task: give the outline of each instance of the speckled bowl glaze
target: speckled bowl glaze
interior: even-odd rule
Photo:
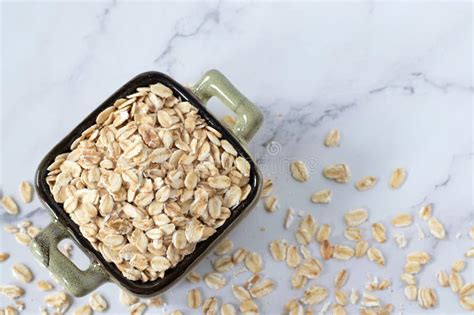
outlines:
[[[255,205],[261,193],[262,177],[257,165],[246,149],[246,145],[261,126],[263,116],[259,109],[244,96],[218,71],[210,70],[190,89],[184,87],[168,76],[158,72],[146,72],[135,77],[117,91],[88,116],[49,152],[39,165],[36,175],[36,186],[37,192],[44,205],[49,209],[53,219],[51,223],[37,235],[29,246],[33,254],[70,293],[76,296],[86,295],[105,282],[112,281],[133,294],[145,297],[152,297],[165,291],[187,274],[215,245],[247,215]],[[173,90],[174,94],[194,105],[202,117],[206,119],[209,125],[215,128],[236,148],[240,155],[247,159],[251,166],[250,181],[251,191],[247,199],[237,206],[223,225],[208,239],[197,244],[195,251],[187,256],[173,268],[167,271],[164,278],[149,282],[127,280],[113,263],[107,262],[100,253],[93,248],[89,241],[82,236],[78,226],[71,220],[61,204],[56,203],[46,183],[47,169],[57,155],[70,151],[70,145],[85,130],[95,123],[96,116],[104,109],[112,105],[116,99],[132,94],[137,87],[147,86],[158,82],[164,84]],[[85,270],[81,270],[58,250],[58,243],[65,238],[73,239],[77,244],[90,258],[90,266]],[[237,120],[232,129],[225,126],[206,109],[205,105],[212,96],[217,97],[236,114]]]

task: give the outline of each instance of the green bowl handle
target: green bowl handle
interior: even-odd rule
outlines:
[[[263,118],[262,112],[238,90],[231,83],[222,73],[216,70],[210,70],[203,75],[202,77],[191,89],[205,105],[211,97],[216,96],[237,115],[237,120],[232,130],[237,137],[245,143],[251,140],[262,124]]]
[[[30,250],[43,266],[44,265],[65,289],[73,295],[78,297],[86,295],[94,290],[109,279],[109,277],[100,265],[96,263],[92,263],[85,271],[81,270],[68,258],[58,250],[58,243],[63,239],[71,237],[64,225],[56,220],[54,220],[34,238],[30,244]]]

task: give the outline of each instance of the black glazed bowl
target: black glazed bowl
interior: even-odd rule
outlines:
[[[224,76],[214,69],[205,74],[199,83],[191,90],[186,88],[168,76],[158,72],[147,72],[137,75],[118,90],[89,115],[56,145],[52,149],[41,162],[36,173],[36,190],[42,202],[49,210],[54,221],[31,242],[30,247],[36,257],[70,293],[79,297],[92,291],[103,283],[109,281],[115,282],[128,291],[138,296],[149,297],[162,293],[184,276],[232,229],[248,214],[255,205],[260,195],[262,183],[261,173],[245,147],[245,141],[250,139],[261,124],[262,118],[260,111],[236,90]],[[196,248],[173,268],[166,271],[164,278],[148,282],[127,280],[114,264],[105,260],[101,253],[94,249],[90,242],[82,235],[77,224],[72,221],[61,205],[55,202],[46,181],[49,166],[57,155],[70,151],[71,143],[80,136],[82,132],[94,124],[98,114],[113,104],[115,100],[131,94],[139,87],[147,86],[159,82],[172,89],[175,95],[195,106],[209,125],[222,133],[223,137],[231,143],[241,156],[248,160],[251,166],[250,181],[251,191],[247,198],[236,207],[222,226],[207,240],[197,243]],[[210,113],[204,105],[211,96],[217,96],[237,113],[238,118],[236,126],[232,132]],[[92,261],[88,270],[80,270],[67,258],[58,251],[57,243],[64,238],[72,238]],[[249,126],[249,122],[254,126]]]

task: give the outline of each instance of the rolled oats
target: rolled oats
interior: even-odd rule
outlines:
[[[273,212],[277,209],[278,203],[278,201],[276,197],[275,196],[271,196],[267,198],[266,197],[265,204],[265,208],[267,212]]]
[[[36,285],[37,285],[37,288],[41,291],[50,291],[54,289],[54,287],[52,283],[48,281],[44,280],[39,280]]]
[[[432,205],[430,204],[426,204],[421,207],[419,213],[420,218],[421,218],[426,221],[427,221],[431,218],[432,212]]]
[[[130,306],[136,304],[139,300],[136,296],[132,295],[127,292],[123,290],[120,290],[120,292],[119,299],[122,304],[126,306]]]
[[[353,288],[351,289],[350,300],[351,304],[355,305],[355,303],[356,305],[358,301],[360,297],[360,296],[358,292],[358,291]]]
[[[292,268],[296,268],[300,263],[301,259],[300,255],[299,255],[297,247],[293,245],[287,247],[286,260],[287,265]]]
[[[411,301],[415,301],[417,298],[418,290],[416,286],[414,285],[407,285],[404,290],[405,295],[407,299]]]
[[[335,315],[346,315],[347,313],[343,306],[339,304],[333,304],[332,307],[332,314]]]
[[[474,310],[474,298],[470,296],[462,296],[460,300],[460,304],[465,310],[472,311]]]
[[[461,289],[464,283],[463,279],[460,274],[456,272],[452,272],[449,276],[448,281],[450,287],[453,292],[458,293]]]
[[[304,162],[297,160],[298,161],[293,161],[290,166],[291,173],[294,179],[298,181],[303,182],[307,181],[309,179],[309,175],[308,170]]]
[[[248,290],[242,286],[234,285],[232,285],[232,292],[235,298],[241,302],[252,299],[251,298],[251,296]]]
[[[462,272],[460,271],[464,270],[466,264],[464,260],[458,260],[454,262],[452,266],[452,271],[457,272]]]
[[[302,303],[306,305],[311,305],[318,304],[325,300],[328,295],[328,290],[324,288],[315,285],[305,290],[303,297],[301,300]]]
[[[445,231],[444,227],[435,217],[431,217],[428,221],[428,225],[430,233],[438,239],[444,239],[446,234]]]
[[[252,286],[249,290],[252,297],[256,298],[260,298],[269,294],[273,291],[274,287],[275,286],[273,281],[267,279],[261,280],[263,281],[258,282]]]
[[[397,189],[405,182],[406,178],[406,173],[405,169],[401,168],[396,168],[392,173],[389,182],[390,187],[396,189]]]
[[[227,254],[232,250],[234,245],[232,241],[228,239],[225,239],[218,244],[215,249],[214,252],[216,255],[223,255]]]
[[[354,256],[358,258],[365,256],[369,248],[369,245],[366,241],[362,240],[357,242],[356,241]]]
[[[210,272],[212,273],[208,273],[204,276],[204,280],[206,284],[209,287],[213,289],[218,290],[222,289],[226,284],[227,282],[224,276],[221,274],[217,272]]]
[[[356,227],[354,227],[348,226],[344,231],[344,235],[347,240],[354,241],[359,241],[363,239],[363,234],[361,229]]]
[[[435,290],[431,288],[419,288],[418,293],[418,303],[421,307],[425,309],[434,307],[437,303],[437,296]]]
[[[245,256],[244,263],[248,270],[254,273],[258,273],[262,271],[263,267],[262,259],[260,255],[255,252],[250,252]]]
[[[403,282],[408,285],[416,285],[416,277],[412,274],[407,273],[403,273],[400,277]]]
[[[323,172],[323,176],[327,178],[327,179],[331,179],[339,183],[346,183],[350,180],[351,176],[350,171],[348,165],[344,164],[334,164],[336,165],[331,165],[324,168]]]
[[[386,240],[386,230],[383,224],[379,223],[373,223],[371,229],[372,227],[372,235],[374,239],[375,240],[380,243],[384,243]]]
[[[361,208],[358,208],[348,212],[344,215],[344,217],[347,225],[352,226],[357,226],[365,222],[368,218],[368,213],[365,209]]]
[[[73,315],[91,315],[93,314],[93,310],[92,310],[91,306],[90,306],[86,304],[79,307],[74,310]]]
[[[227,303],[221,306],[221,315],[235,315],[236,313],[235,307],[231,304]]]
[[[1,294],[11,299],[15,299],[23,296],[25,292],[21,287],[14,285],[0,285],[0,294]]]
[[[326,240],[328,240],[331,233],[331,226],[327,224],[322,224],[317,233],[316,238],[317,242],[321,243]]]
[[[273,183],[271,179],[264,179],[263,184],[262,190],[261,197],[266,197],[270,195],[270,194],[273,190]]]
[[[259,310],[258,309],[258,305],[253,301],[249,299],[250,300],[243,301],[239,306],[240,311],[246,314],[258,314]]]
[[[0,262],[3,262],[7,260],[10,256],[8,253],[4,252],[0,252]]]
[[[380,306],[380,299],[375,296],[366,292],[365,291],[362,295],[361,303],[360,304],[367,307],[376,307]]]
[[[18,243],[22,245],[29,245],[32,239],[31,238],[27,233],[21,232],[19,232],[15,234],[15,238]]]
[[[144,303],[139,302],[131,306],[130,311],[130,315],[140,315],[144,314],[145,310],[147,309],[147,305]]]
[[[57,311],[61,313],[65,312],[69,307],[71,303],[71,299],[69,295],[63,292],[59,292],[53,294],[47,295],[44,299],[45,304],[53,308]]]
[[[23,283],[30,283],[33,279],[33,275],[31,271],[26,265],[22,264],[14,264],[12,267],[12,271],[14,276]]]
[[[382,266],[386,265],[385,264],[385,260],[383,255],[381,251],[374,247],[370,247],[367,252],[367,255],[370,261],[374,262],[379,265]]]
[[[423,251],[416,251],[409,253],[406,258],[407,262],[416,262],[422,265],[423,265],[429,262],[430,258],[430,256],[427,252]]]
[[[188,306],[193,309],[199,308],[201,305],[202,301],[202,297],[201,292],[199,288],[195,288],[188,291],[188,298],[187,296],[188,302]]]
[[[407,243],[407,240],[403,234],[396,234],[394,238],[399,248],[403,248],[406,247]]]
[[[328,134],[327,134],[324,142],[325,146],[330,147],[332,147],[339,146],[340,142],[340,136],[341,138],[340,131],[337,129],[334,129],[330,130]]]
[[[411,225],[413,222],[413,218],[410,214],[404,213],[402,213],[393,218],[391,222],[393,226],[398,227],[405,227]]]
[[[353,257],[355,252],[354,249],[348,246],[342,245],[335,245],[334,247],[334,251],[332,257],[333,257],[340,260],[347,260]]]
[[[237,264],[243,261],[244,261],[245,258],[247,254],[247,250],[243,248],[239,248],[233,253],[232,257],[234,264]]]
[[[287,253],[287,249],[288,245],[286,240],[275,240],[270,243],[269,249],[272,256],[275,261],[283,261],[286,259]]]
[[[22,200],[26,203],[30,203],[32,200],[33,195],[33,191],[32,187],[30,183],[26,181],[22,181],[20,185],[20,194],[22,198]]]
[[[349,273],[348,272],[346,269],[342,269],[337,273],[335,278],[334,280],[334,284],[335,288],[340,289],[344,286],[347,281]]]
[[[466,283],[459,291],[459,295],[461,296],[465,296],[472,295],[474,294],[474,283]]]
[[[89,299],[89,304],[92,308],[95,311],[100,312],[104,312],[108,308],[108,304],[104,297],[101,295],[95,292],[93,293],[92,293]]]
[[[292,208],[288,208],[287,212],[285,216],[284,226],[287,230],[291,225],[294,220],[294,210]]]
[[[335,246],[331,244],[330,243],[328,240],[323,240],[320,245],[320,252],[321,256],[324,260],[328,260],[332,258],[334,254],[334,252]]]
[[[331,200],[331,190],[327,189],[326,189],[319,191],[312,194],[311,197],[311,201],[314,203],[324,203],[326,204],[330,202]]]
[[[418,262],[412,261],[408,261],[405,265],[404,270],[405,268],[405,273],[411,274],[415,274],[419,272],[421,270],[421,266]]]
[[[347,304],[347,296],[345,292],[341,290],[336,290],[335,293],[335,297],[336,303],[337,303],[342,306],[348,305]]]
[[[7,213],[14,215],[18,214],[19,210],[18,206],[11,196],[3,196],[0,200],[0,201],[4,208]]]
[[[355,187],[360,191],[364,191],[369,189],[375,186],[377,182],[377,178],[373,176],[366,176],[356,182]]]
[[[220,257],[215,260],[214,259],[213,266],[214,270],[218,272],[226,272],[230,270],[234,267],[234,263],[231,256],[229,256],[225,255]]]
[[[186,276],[186,280],[189,282],[194,283],[199,283],[201,280],[201,275],[193,271],[192,271]]]

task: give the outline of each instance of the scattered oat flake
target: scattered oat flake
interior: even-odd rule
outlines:
[[[308,170],[306,166],[303,161],[296,160],[291,163],[290,167],[291,173],[294,179],[298,181],[303,182],[307,181],[309,179],[309,175]]]
[[[162,307],[165,303],[165,301],[163,297],[161,296],[157,296],[152,298],[151,298],[147,300],[147,304],[148,306],[157,307]]]
[[[449,285],[449,277],[445,270],[441,270],[437,272],[436,275],[438,282],[442,287],[448,287]]]
[[[421,207],[419,213],[419,217],[426,221],[427,221],[431,218],[432,212],[432,205],[430,204],[426,204]]]
[[[258,253],[254,252],[249,252],[245,257],[244,263],[248,270],[252,272],[257,273],[261,272],[263,268],[262,263],[262,259],[260,255]]]
[[[452,272],[449,276],[448,281],[452,291],[455,293],[459,292],[462,287],[464,283],[464,281],[462,277],[459,273],[455,272]]]
[[[348,273],[347,269],[342,269],[337,273],[335,278],[334,281],[334,286],[339,289],[343,287],[347,281],[349,273]]]
[[[472,226],[471,228],[470,226],[469,233],[470,238],[474,240],[474,226]]]
[[[331,165],[324,168],[323,172],[323,176],[327,178],[335,181],[338,183],[346,183],[350,180],[351,176],[350,171],[348,165],[344,164],[334,164],[336,165]]]
[[[274,196],[269,196],[271,197],[267,197],[264,204],[265,206],[265,210],[268,212],[273,212],[277,209],[277,205],[278,201],[276,197]]]
[[[428,226],[430,233],[438,239],[444,239],[446,235],[444,227],[435,217],[431,217],[428,222]]]
[[[228,239],[226,239],[222,241],[215,247],[214,253],[217,255],[223,255],[227,254],[232,250],[234,245],[232,241]]]
[[[10,257],[9,253],[4,252],[0,252],[0,262],[4,262],[5,261]]]
[[[50,291],[54,289],[54,287],[52,283],[48,281],[44,280],[39,280],[36,285],[37,285],[37,288],[41,291]]]
[[[364,177],[355,183],[355,186],[357,190],[361,191],[365,191],[375,186],[377,182],[377,178],[374,176],[367,176],[365,177]]]
[[[317,233],[316,238],[317,242],[321,243],[325,240],[328,240],[331,232],[331,226],[328,224],[322,224]]]
[[[332,147],[339,146],[341,137],[340,132],[338,129],[333,129],[329,131],[329,132],[326,136],[325,140],[324,141],[324,145],[327,147]]]
[[[431,288],[419,288],[418,291],[418,303],[421,307],[425,309],[434,307],[437,303],[437,296],[435,290]]]
[[[405,213],[401,213],[393,218],[391,222],[392,225],[396,227],[405,227],[411,225],[413,222],[413,217],[409,214]]]
[[[273,183],[271,179],[264,179],[263,184],[262,190],[261,197],[266,197],[270,195],[270,194],[273,190]]]
[[[343,306],[347,305],[347,296],[345,292],[341,290],[336,290],[335,293],[335,297],[336,303],[342,306]]]
[[[358,301],[360,296],[357,290],[353,288],[351,289],[350,300],[351,304],[356,305]]]
[[[369,246],[368,242],[364,240],[363,240],[356,242],[354,255],[359,258],[365,256],[366,252],[367,253]]]
[[[311,201],[314,203],[322,203],[326,204],[330,202],[331,200],[331,191],[332,190],[326,189],[319,191],[312,194],[311,197]]]
[[[201,292],[199,288],[195,288],[190,290],[189,290],[187,295],[188,305],[190,308],[195,309],[201,306],[202,302],[202,297]]]
[[[291,268],[295,268],[300,264],[301,258],[298,252],[298,250],[296,246],[292,245],[290,246],[288,246],[287,251],[286,257],[286,261],[287,265]]]
[[[249,291],[253,298],[261,298],[269,294],[273,291],[275,285],[273,281],[267,279],[261,280],[263,281],[258,282],[251,287]]]
[[[235,307],[231,304],[227,303],[226,304],[222,304],[221,309],[221,315],[235,315],[236,313]]]
[[[0,201],[1,201],[1,203],[5,209],[7,213],[14,215],[18,214],[19,210],[19,209],[16,203],[11,196],[3,196]]]
[[[26,265],[22,264],[14,264],[12,267],[12,271],[14,276],[23,283],[30,283],[33,279],[33,275],[31,271]]]
[[[239,306],[240,311],[244,313],[257,314],[258,312],[258,305],[253,301],[249,299],[250,300],[243,301]]]
[[[364,292],[362,296],[361,305],[368,307],[375,307],[380,306],[380,299],[375,296],[366,292]]]
[[[130,306],[138,302],[139,300],[137,297],[123,290],[120,290],[120,292],[119,299],[122,304],[126,306]]]
[[[204,276],[204,280],[207,286],[213,289],[218,290],[222,289],[226,284],[227,282],[224,276],[221,274],[217,272],[210,272],[212,273],[208,273]]]
[[[186,276],[186,280],[189,282],[194,283],[199,283],[201,280],[201,275],[196,272],[192,271]]]
[[[394,237],[397,244],[399,248],[403,248],[406,247],[407,243],[407,241],[404,235],[402,234],[396,234]]]
[[[294,220],[295,214],[294,215],[294,210],[292,208],[288,208],[287,212],[285,216],[284,226],[286,230],[287,229],[291,226],[291,225]]]
[[[396,189],[397,189],[405,182],[406,178],[406,173],[405,169],[401,168],[396,168],[392,173],[389,182],[390,187]]]
[[[79,307],[74,310],[73,315],[92,315],[93,313],[93,311],[90,305],[86,304]]]
[[[352,226],[357,226],[365,222],[368,218],[368,213],[365,209],[361,208],[357,208],[348,212],[344,215],[345,220],[347,225]]]
[[[301,298],[301,302],[306,305],[311,305],[318,304],[325,300],[328,296],[328,292],[325,288],[314,285],[309,288],[305,290],[303,298]]]
[[[288,245],[286,240],[275,240],[271,242],[269,246],[270,252],[272,256],[275,261],[283,261],[286,259],[287,247]]]
[[[103,312],[108,308],[108,304],[104,297],[100,294],[96,292],[95,292],[93,293],[92,293],[89,299],[89,304],[92,308],[95,311],[99,312]]]
[[[404,290],[404,293],[406,297],[409,301],[413,301],[417,299],[418,290],[416,286],[414,285],[407,285]]]
[[[26,203],[30,203],[32,200],[33,195],[33,191],[32,187],[30,183],[26,181],[22,181],[20,185],[20,194],[22,198],[22,200]]]
[[[374,223],[371,228],[372,232],[373,239],[380,243],[384,243],[386,240],[386,230],[383,224],[381,223]]]
[[[367,255],[370,261],[374,262],[379,265],[382,266],[386,265],[385,264],[385,260],[383,255],[381,251],[374,247],[370,247],[367,252]]]
[[[452,271],[457,272],[462,272],[460,271],[464,270],[466,263],[464,260],[456,260],[452,265]]]
[[[11,299],[15,299],[23,296],[25,292],[24,291],[21,287],[14,285],[0,285],[0,294],[1,294]]]
[[[348,246],[344,245],[335,245],[334,247],[334,251],[332,257],[334,257],[336,259],[343,260],[347,260],[354,256],[354,249]]]

